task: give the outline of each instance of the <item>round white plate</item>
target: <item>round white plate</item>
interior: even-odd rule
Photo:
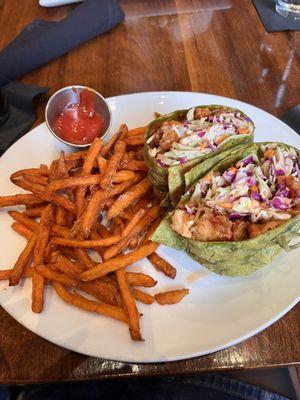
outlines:
[[[40,315],[32,313],[30,307],[31,285],[29,280],[22,282],[21,287],[9,288],[6,282],[0,283],[0,303],[4,309],[23,325],[38,335],[63,347],[91,356],[130,362],[161,362],[182,359],[202,355],[216,351],[237,343],[259,332],[277,320],[296,304],[299,298],[299,288],[300,274],[299,264],[300,250],[281,254],[272,264],[265,267],[250,276],[241,278],[231,278],[218,276],[206,270],[183,253],[161,246],[157,252],[177,267],[178,274],[175,281],[166,278],[154,270],[146,259],[129,268],[134,271],[145,271],[158,280],[157,286],[151,290],[153,293],[173,288],[190,287],[190,293],[180,304],[171,306],[161,306],[156,304],[149,306],[138,305],[142,314],[141,327],[145,341],[137,344],[130,339],[127,326],[110,319],[79,310],[64,303],[56,296],[51,287],[47,287],[45,298],[45,309]],[[239,108],[249,115],[256,125],[255,141],[281,141],[299,147],[300,139],[294,131],[275,117],[253,106],[234,100],[213,95],[185,92],[150,92],[113,97],[109,99],[113,115],[113,131],[124,121],[131,128],[145,124],[152,119],[155,112],[165,113],[199,104],[223,104]],[[30,167],[36,167],[41,163],[49,163],[58,156],[57,143],[47,130],[44,123],[24,136],[7,151],[0,160],[0,195],[18,193],[20,191],[9,182],[10,173],[20,169]],[[6,212],[0,211],[0,232],[1,242],[0,269],[11,268],[26,241],[10,229],[11,219]]]

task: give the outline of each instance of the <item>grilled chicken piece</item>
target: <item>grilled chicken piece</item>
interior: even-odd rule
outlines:
[[[172,220],[171,229],[183,236],[188,238],[192,238],[192,235],[190,229],[194,222],[194,216],[192,215],[188,215],[185,211],[181,210],[176,210],[172,216]]]
[[[236,241],[239,240],[247,239],[248,237],[248,230],[249,222],[243,221],[234,221],[232,227],[232,240]]]
[[[300,181],[293,176],[291,175],[287,176],[286,177],[286,185],[289,190],[290,190],[291,196],[294,199],[300,196]]]
[[[212,110],[211,112],[208,108],[196,108],[194,113],[194,117],[195,119],[199,119],[210,116],[212,114]]]
[[[224,216],[220,215],[216,215],[211,212],[205,212],[199,219],[195,225],[191,228],[192,234],[194,239],[204,241],[218,241],[231,240],[232,234],[232,223],[229,219]]]
[[[287,221],[281,220],[282,221],[278,220],[278,221],[273,220],[263,223],[250,223],[248,227],[248,230],[250,238],[253,238],[272,229],[273,229],[278,226],[281,225]]]

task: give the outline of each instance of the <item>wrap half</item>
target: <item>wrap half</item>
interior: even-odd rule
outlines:
[[[197,261],[217,274],[232,276],[247,275],[272,261],[283,249],[287,251],[298,247],[299,243],[291,245],[290,240],[299,237],[300,223],[300,183],[299,152],[296,148],[280,143],[258,143],[246,146],[215,165],[208,174],[198,180],[181,199],[174,212],[165,218],[152,236],[152,240],[185,251]]]
[[[174,207],[186,189],[184,175],[194,167],[199,166],[197,172],[198,176],[202,176],[216,163],[228,156],[231,150],[239,146],[244,145],[253,141],[254,125],[250,118],[241,111],[231,107],[216,105],[205,105],[183,110],[179,110],[160,117],[151,122],[146,129],[144,154],[149,170],[149,176],[158,197],[162,201],[162,205],[169,206],[169,199]],[[203,164],[203,162],[210,159],[209,163]]]

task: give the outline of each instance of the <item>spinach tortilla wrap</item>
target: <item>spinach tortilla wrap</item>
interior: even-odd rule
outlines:
[[[184,174],[197,165],[211,158],[216,157],[200,169],[202,176],[217,162],[228,156],[233,148],[253,141],[254,125],[250,118],[238,109],[219,105],[205,105],[183,110],[179,110],[157,118],[148,125],[145,135],[145,157],[149,170],[149,176],[157,195],[164,205],[169,205],[169,198],[174,206],[175,206],[185,191]]]
[[[164,219],[152,236],[152,240],[175,248],[184,250],[197,261],[215,273],[232,276],[246,275],[269,263],[279,254],[282,249],[290,250],[299,246],[299,244],[289,245],[290,240],[299,236],[300,224],[300,186],[299,149],[280,143],[258,143],[246,146],[237,153],[220,162],[204,177],[197,181],[182,198],[175,211]]]

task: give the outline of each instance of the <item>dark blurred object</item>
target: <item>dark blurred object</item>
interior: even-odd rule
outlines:
[[[292,108],[287,111],[281,118],[281,120],[291,127],[293,129],[300,135],[300,104]]]
[[[7,98],[5,94],[0,90],[0,126],[4,124],[4,123],[7,119],[9,115],[9,108]]]
[[[124,14],[116,0],[87,0],[78,6],[65,18],[61,21],[57,22],[41,20],[36,20],[29,24],[23,30],[0,54],[0,86],[12,81],[30,71],[66,53],[75,47],[115,27],[124,18]]]
[[[20,83],[13,82],[8,84],[1,89],[0,100],[0,155],[18,139],[27,132],[32,125],[36,118],[36,114],[34,106],[34,100],[41,95],[47,92],[48,89],[33,85],[29,85]]]
[[[26,387],[19,397],[23,400],[74,400],[118,398],[124,400],[161,400],[165,399],[170,400],[253,400],[257,399],[262,400],[288,400],[287,397],[268,391],[256,386],[220,375],[214,374],[200,374],[202,375],[187,377],[168,377],[150,378],[135,380],[122,380],[104,381],[85,383],[66,383],[62,385],[56,384]]]
[[[293,31],[300,31],[300,20],[296,20],[291,18],[286,18],[278,14],[275,9],[275,0],[253,0],[253,2],[260,18],[267,32],[286,31],[284,30]]]

